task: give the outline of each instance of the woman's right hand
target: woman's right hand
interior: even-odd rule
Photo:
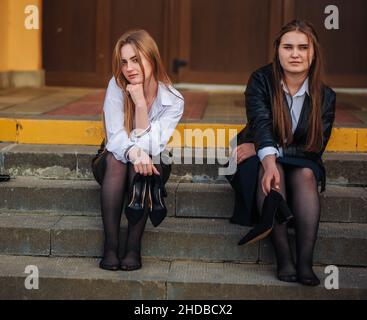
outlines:
[[[157,169],[154,165],[152,161],[152,160],[148,154],[139,148],[134,147],[129,151],[128,155],[131,162],[133,163],[135,172],[140,174],[144,176],[155,174],[156,175],[160,175],[159,171]]]
[[[129,84],[126,86],[126,90],[131,97],[135,106],[139,109],[143,108],[144,106],[146,109],[146,101],[144,95],[144,91],[142,82],[137,84]]]
[[[262,189],[265,195],[267,195],[270,193],[271,189],[275,189],[277,191],[281,190],[280,189],[280,175],[276,165],[276,156],[274,155],[268,155],[262,160],[262,164],[264,168],[264,174],[262,180]]]
[[[234,149],[233,154],[236,157],[237,163],[238,164],[252,156],[256,155],[256,152],[255,147],[253,143],[243,143],[239,145]]]

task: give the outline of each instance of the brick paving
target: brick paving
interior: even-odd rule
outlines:
[[[100,119],[105,93],[105,89],[52,87],[42,87],[40,88],[16,88],[0,90],[0,117],[17,117],[28,116],[46,118],[55,116],[59,119],[63,118],[68,119],[71,117],[79,119]],[[244,95],[240,93],[210,92],[190,90],[180,90],[185,99],[185,110],[181,122],[223,123],[230,124],[242,124],[246,123],[246,118],[244,106]],[[337,108],[335,125],[339,127],[367,127],[367,94],[361,93],[356,94],[346,93],[337,93]]]

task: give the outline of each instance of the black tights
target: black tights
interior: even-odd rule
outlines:
[[[120,261],[118,256],[119,250],[119,234],[121,217],[126,190],[127,182],[129,186],[128,190],[131,190],[133,178],[136,173],[132,164],[125,164],[120,161],[116,160],[112,153],[108,152],[106,159],[106,169],[105,174],[101,188],[101,208],[105,239],[103,260],[105,265],[119,265]],[[124,256],[121,261],[121,266],[125,269],[133,268],[140,263],[141,255],[141,241],[148,215],[148,206],[144,205],[146,209],[143,216],[139,222],[134,225],[128,224],[128,228]],[[162,170],[160,165],[154,164],[158,170],[162,175]]]
[[[287,225],[281,225],[276,222],[271,235],[271,239],[276,253],[278,271],[278,275],[283,276],[295,275],[297,273],[298,277],[311,279],[317,278],[312,269],[313,261],[313,253],[318,230],[320,215],[320,203],[316,180],[310,168],[286,167],[286,173],[281,164],[276,163],[279,171],[281,179],[280,186],[280,192],[285,199],[287,199],[287,190],[289,194],[288,202],[294,216],[296,240],[297,264],[295,266],[290,247],[288,237],[288,230]],[[260,213],[265,196],[262,191],[261,184],[261,180],[265,170],[260,165],[257,194],[257,206]]]

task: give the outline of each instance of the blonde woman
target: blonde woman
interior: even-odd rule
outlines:
[[[107,140],[101,182],[101,210],[105,237],[103,258],[100,263],[100,269],[115,270],[121,269],[126,271],[135,270],[141,268],[141,241],[148,215],[154,226],[160,225],[166,214],[166,209],[162,198],[165,194],[164,185],[168,179],[170,171],[170,165],[163,165],[161,161],[153,163],[153,159],[162,153],[183,113],[184,103],[181,94],[172,87],[171,82],[163,66],[157,46],[152,37],[145,30],[133,30],[125,33],[117,41],[113,54],[113,76],[108,85],[103,109]],[[129,194],[125,212],[128,219],[128,230],[124,256],[119,260],[119,233],[121,216],[125,194]]]

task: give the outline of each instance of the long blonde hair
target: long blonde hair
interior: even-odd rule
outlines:
[[[274,51],[273,68],[274,86],[273,109],[273,127],[275,132],[278,136],[280,141],[280,145],[284,147],[292,143],[293,136],[291,126],[291,121],[289,116],[289,112],[286,111],[287,107],[284,106],[283,91],[281,85],[281,81],[284,74],[283,69],[280,63],[279,54],[279,48],[281,39],[285,33],[292,31],[299,31],[305,34],[309,41],[313,43],[314,51],[314,56],[308,72],[309,79],[311,114],[310,113],[307,139],[305,151],[317,151],[321,150],[323,137],[322,132],[321,112],[322,96],[322,87],[323,61],[321,47],[315,30],[310,22],[299,20],[293,20],[282,28],[274,42]]]
[[[142,53],[152,66],[153,76],[157,82],[161,82],[167,86],[171,85],[172,83],[163,65],[156,42],[154,40],[146,30],[131,30],[124,33],[118,40],[113,51],[112,64],[112,71],[118,86],[123,90],[124,96],[124,125],[127,132],[130,133],[133,127],[133,119],[135,110],[133,102],[129,94],[127,94],[126,87],[129,83],[127,79],[124,76],[122,70],[122,64],[121,49],[124,45],[129,44],[133,47],[141,69],[143,73],[143,77],[145,78],[145,73],[141,58]]]

